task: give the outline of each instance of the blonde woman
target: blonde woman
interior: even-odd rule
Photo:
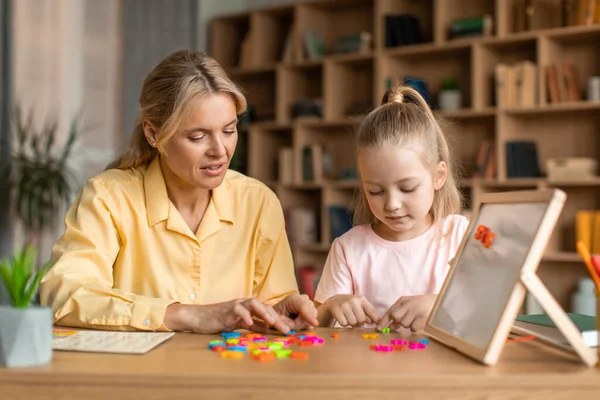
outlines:
[[[205,54],[193,51],[178,51],[161,61],[144,81],[140,99],[141,114],[134,131],[129,149],[105,171],[87,182],[65,217],[66,231],[53,248],[53,266],[41,282],[41,303],[52,307],[56,325],[103,329],[128,330],[189,331],[206,334],[241,329],[264,331],[270,327],[285,332],[317,325],[315,306],[307,297],[298,294],[291,253],[285,232],[281,206],[274,193],[260,182],[228,169],[237,144],[237,116],[246,110],[246,101],[239,88],[231,81],[217,62]]]

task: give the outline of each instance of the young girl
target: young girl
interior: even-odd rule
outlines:
[[[388,327],[392,330],[404,328],[417,332],[423,328],[449,268],[448,262],[453,258],[468,226],[468,219],[459,215],[461,200],[447,143],[442,131],[425,101],[418,92],[409,87],[399,87],[385,93],[381,106],[369,114],[359,128],[357,136],[357,165],[361,182],[361,197],[355,211],[355,227],[334,241],[315,294],[320,326],[331,326],[336,320],[342,327],[354,327],[376,323],[379,330]]]

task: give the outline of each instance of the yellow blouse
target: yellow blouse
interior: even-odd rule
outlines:
[[[167,306],[175,302],[186,304],[209,304],[254,296],[268,304],[274,304],[289,294],[298,291],[290,248],[286,235],[281,205],[273,192],[260,182],[230,170],[221,186],[216,188],[196,234],[192,232],[168,197],[159,161],[157,157],[146,167],[127,170],[108,170],[89,180],[66,215],[66,231],[53,248],[52,259],[57,261],[43,279],[40,288],[41,303],[52,307],[56,325],[119,330],[168,330],[163,322]]]

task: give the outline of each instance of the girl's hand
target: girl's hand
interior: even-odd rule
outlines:
[[[274,306],[273,307],[276,312],[283,317],[286,322],[291,321],[292,329],[297,331],[311,328],[319,325],[317,318],[317,310],[314,304],[307,295],[294,293],[289,295]],[[293,320],[289,319],[294,316],[298,316]]]
[[[256,332],[266,332],[271,326],[283,333],[289,332],[294,326],[293,321],[280,315],[270,306],[264,304],[254,297],[250,299],[238,299],[226,302],[209,305],[186,305],[175,303],[168,306],[164,321],[165,326],[174,331],[191,331],[195,333],[212,334],[240,329],[246,329]]]
[[[402,327],[409,329],[413,332],[417,332],[424,329],[427,319],[432,309],[436,299],[436,294],[428,294],[426,295],[408,296],[400,297],[388,310],[378,324],[377,329],[381,330],[389,325],[390,330],[394,331]]]
[[[373,305],[363,296],[349,295],[335,295],[328,299],[323,305],[328,308],[333,318],[335,318],[342,327],[358,327],[367,324],[377,323],[379,319],[377,312]]]

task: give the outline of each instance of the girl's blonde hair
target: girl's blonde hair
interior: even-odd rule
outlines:
[[[434,224],[441,230],[441,221],[446,217],[460,212],[462,199],[461,194],[457,187],[456,167],[453,162],[447,141],[439,124],[423,97],[413,88],[405,86],[399,86],[386,92],[383,97],[381,105],[369,113],[358,129],[356,143],[357,149],[370,147],[420,145],[422,149],[421,155],[424,165],[434,172],[436,167],[441,161],[445,162],[447,169],[447,177],[443,186],[436,191],[430,212]],[[354,218],[355,225],[378,222],[370,209],[362,186],[355,209]],[[447,232],[451,232],[451,224]]]
[[[206,54],[190,50],[180,50],[166,57],[151,71],[144,81],[139,100],[140,110],[131,139],[129,147],[122,156],[108,165],[107,169],[113,168],[126,169],[146,165],[160,152],[164,152],[165,147],[178,131],[189,111],[189,106],[192,101],[201,96],[209,94],[224,94],[229,96],[235,104],[238,115],[246,111],[247,102],[240,88],[231,81],[218,62]],[[157,133],[157,148],[150,146],[145,137],[143,127],[144,121],[150,123]]]

